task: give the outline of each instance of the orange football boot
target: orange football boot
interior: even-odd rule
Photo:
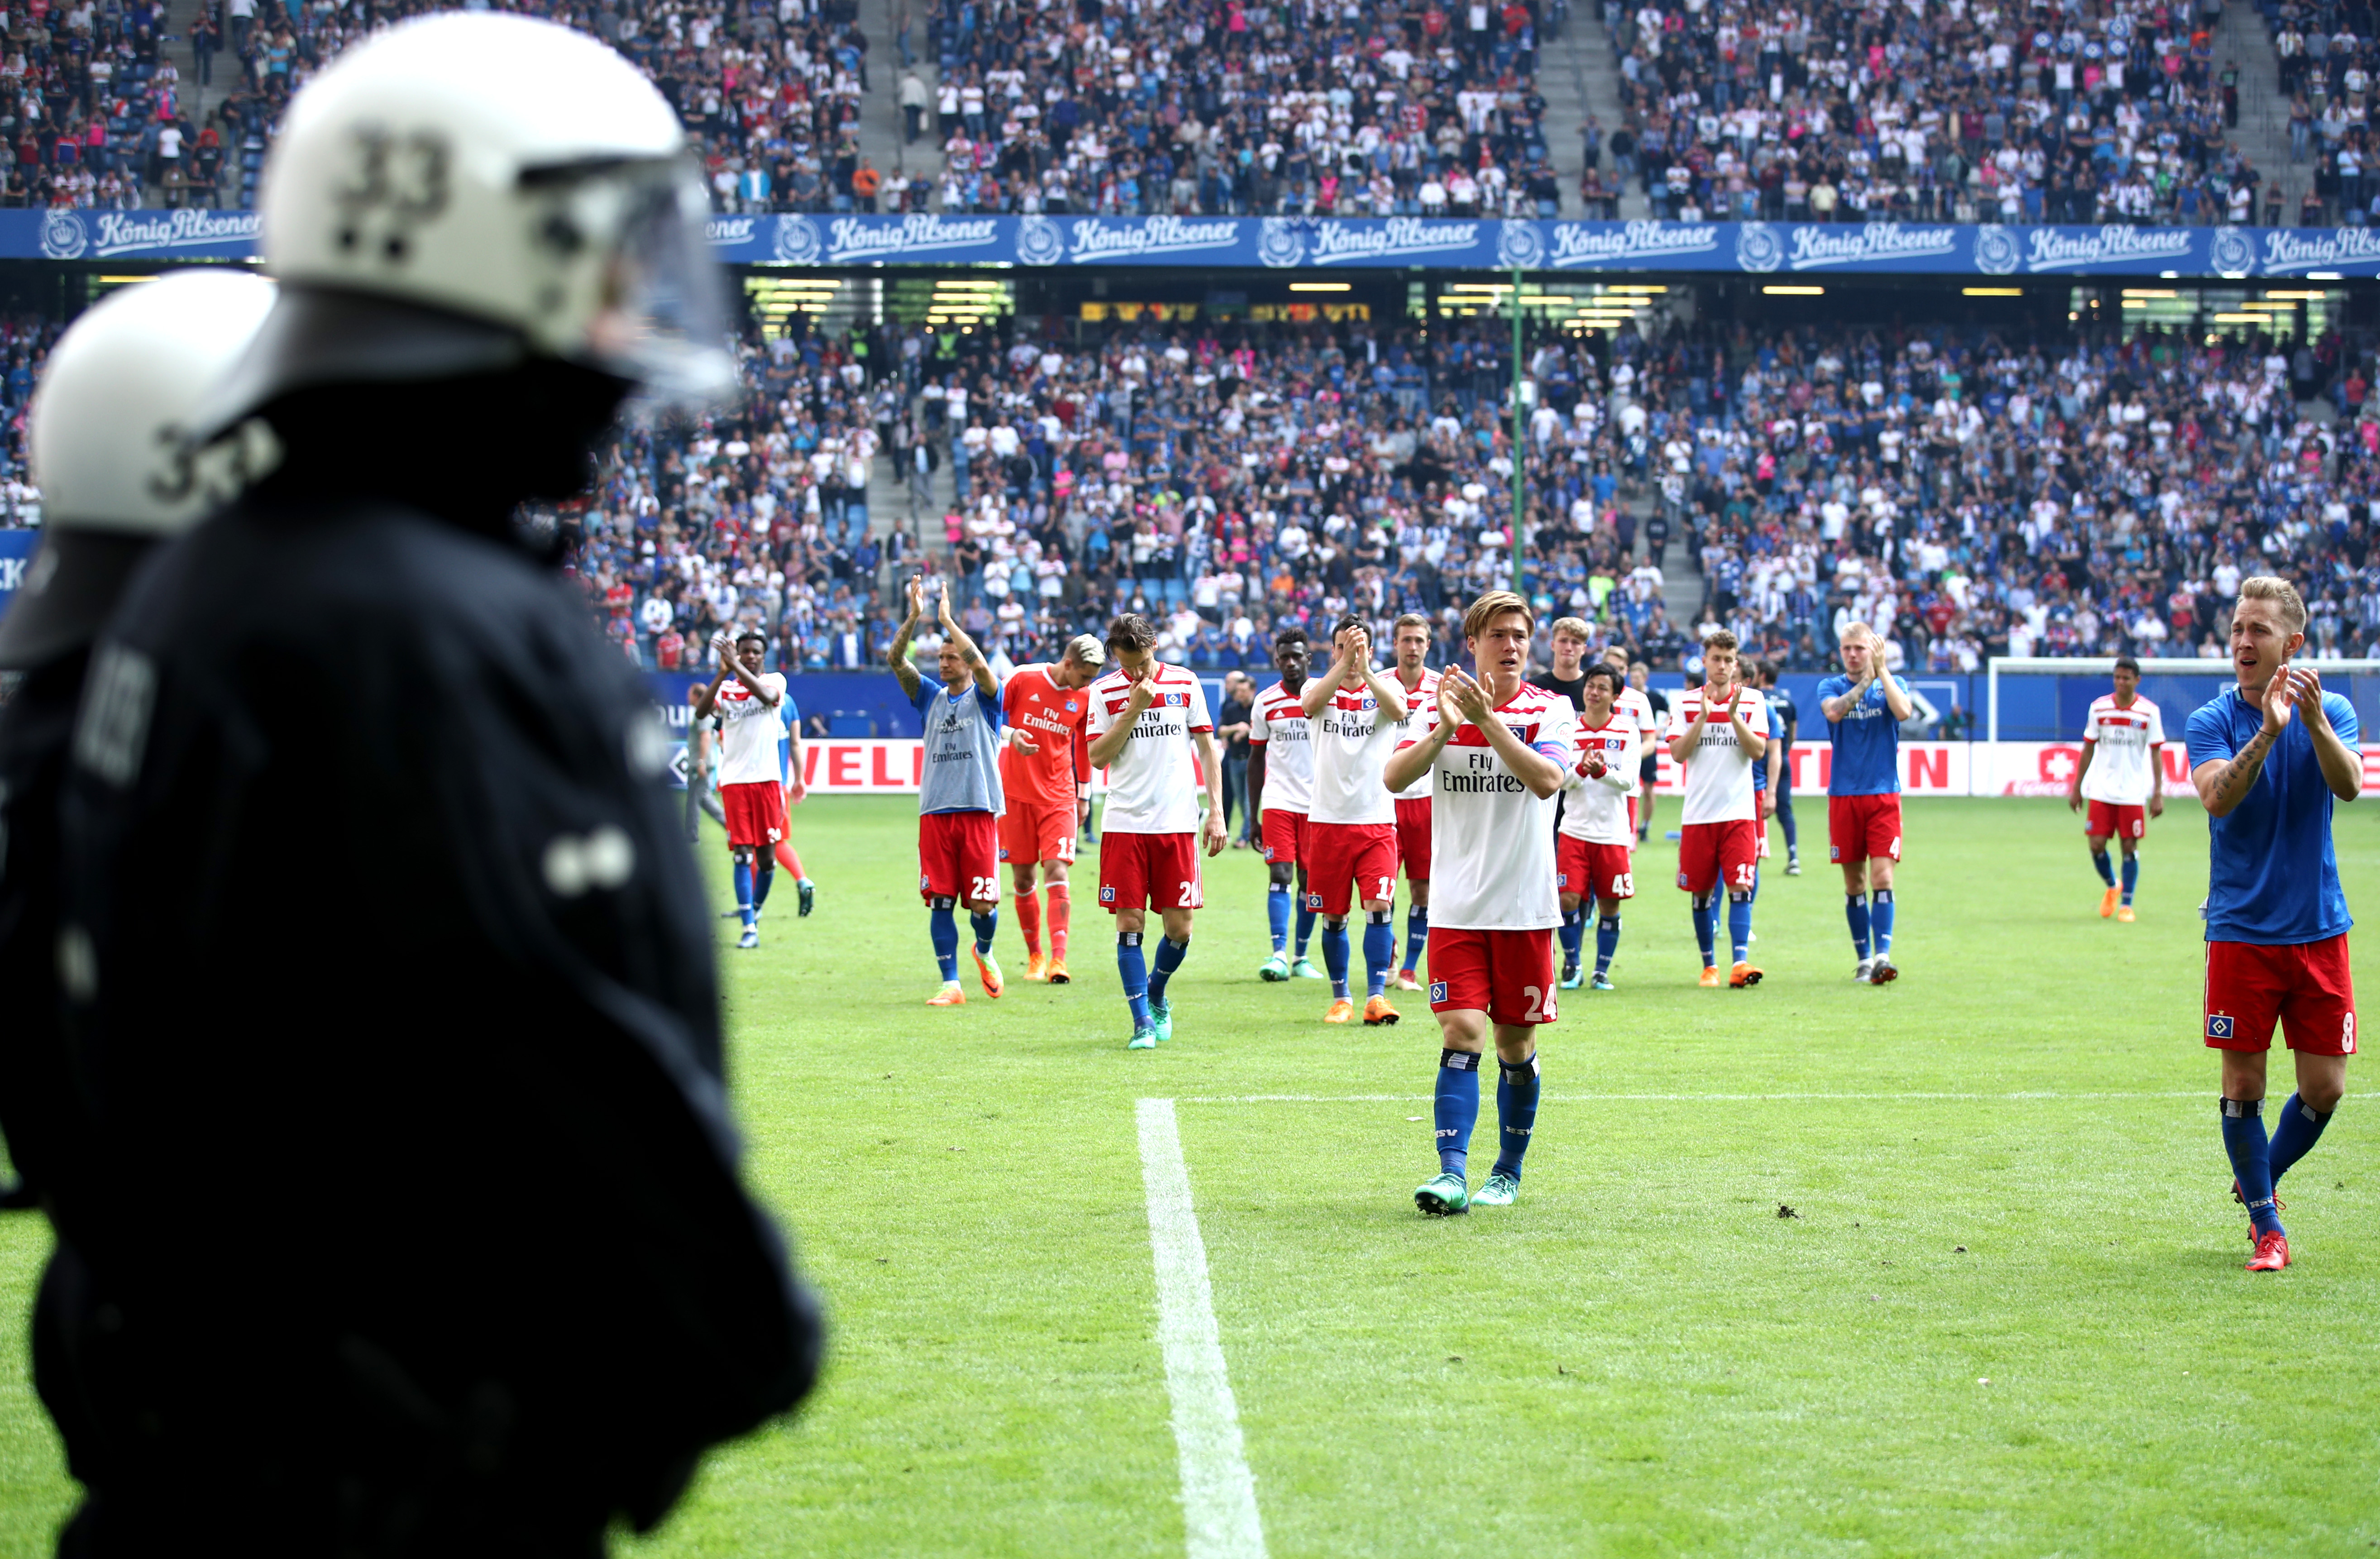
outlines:
[[[1394,1025],[1400,1021],[1400,1014],[1387,1000],[1384,994],[1368,997],[1363,1011],[1363,1022],[1366,1026]]]
[[[1353,1020],[1355,1010],[1351,998],[1335,998],[1325,1016],[1324,1021],[1335,1024],[1345,1024]]]
[[[1730,988],[1742,989],[1757,984],[1763,977],[1763,971],[1746,962],[1738,962],[1732,965],[1729,979]]]

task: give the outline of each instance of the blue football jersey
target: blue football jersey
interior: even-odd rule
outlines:
[[[1773,704],[1767,707],[1767,737],[1772,743],[1782,742],[1785,732],[1784,721]],[[1767,791],[1767,755],[1765,751],[1752,765],[1755,794]]]
[[[2228,815],[2210,818],[2210,879],[2205,911],[2205,939],[2269,945],[2319,942],[2346,932],[2352,925],[2339,880],[2332,836],[2333,795],[2322,773],[2313,739],[2301,718],[2292,717],[2269,751],[2255,782]],[[2263,725],[2263,712],[2228,689],[2190,715],[2187,742],[2191,767],[2231,757],[2253,739]],[[2351,749],[2360,741],[2360,726],[2352,703],[2339,694],[2325,692],[2322,704],[2331,726]]]
[[[1845,711],[1845,719],[1828,723],[1832,749],[1828,792],[1831,797],[1899,794],[1900,786],[1898,755],[1900,725],[1892,717],[1881,679],[1872,684],[1858,704]],[[1816,690],[1820,702],[1850,693],[1855,683],[1848,675],[1837,675],[1821,681]],[[1906,683],[1898,677],[1891,679],[1907,693]]]

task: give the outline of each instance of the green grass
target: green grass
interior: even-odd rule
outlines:
[[[2380,1133],[2358,1099],[2287,1184],[2298,1268],[2252,1278],[2212,1110],[2216,1067],[2197,1039],[2204,824],[2186,810],[2153,827],[2135,926],[2101,921],[2078,822],[2054,802],[1911,802],[1896,986],[1855,987],[1818,797],[1803,798],[1808,875],[1770,874],[1758,908],[1767,982],[1751,993],[1699,991],[1683,896],[1666,884],[1672,846],[1647,848],[1611,995],[1570,992],[1543,1043],[1548,1094],[1519,1206],[1425,1222],[1409,1192],[1433,1168],[1427,1116],[1438,1038],[1418,996],[1397,1029],[1324,1028],[1325,986],[1264,986],[1261,865],[1245,851],[1215,861],[1167,1048],[1134,1055],[1085,864],[1073,985],[929,1012],[933,970],[913,882],[914,818],[898,799],[813,801],[794,815],[821,912],[799,922],[784,892],[757,955],[728,952],[735,1085],[756,1185],[790,1222],[835,1323],[831,1373],[803,1416],[716,1454],[677,1516],[632,1554],[1180,1554],[1183,1539],[1133,1111],[1139,1096],[1177,1097],[1221,1332],[1272,1554],[2364,1553],[2380,1544]],[[24,1313],[47,1236],[22,1217],[0,1224],[0,1556],[43,1553],[72,1493],[24,1376]],[[2380,913],[2372,816],[2345,812],[2339,850],[2350,902]]]

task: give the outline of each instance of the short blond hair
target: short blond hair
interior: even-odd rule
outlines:
[[[1510,612],[1518,612],[1524,617],[1525,632],[1534,632],[1535,623],[1534,612],[1523,597],[1510,591],[1493,591],[1479,596],[1466,611],[1463,621],[1463,630],[1466,639],[1475,639],[1498,617]]]
[[[2239,592],[2239,601],[2258,600],[2275,603],[2292,634],[2302,632],[2308,620],[2308,613],[2299,591],[2287,579],[2275,576],[2257,576],[2242,580]]]
[[[1106,648],[1095,635],[1084,634],[1074,637],[1067,644],[1061,660],[1072,660],[1088,669],[1096,671],[1103,665],[1106,658]]]
[[[1407,612],[1395,618],[1392,627],[1392,637],[1408,627],[1417,627],[1435,637],[1435,627],[1430,618],[1419,613]]]
[[[1567,635],[1585,640],[1590,638],[1588,627],[1584,620],[1574,616],[1565,616],[1556,620],[1551,626],[1550,632],[1553,637]]]

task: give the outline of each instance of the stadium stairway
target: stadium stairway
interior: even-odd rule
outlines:
[[[1540,47],[1536,85],[1547,105],[1542,125],[1560,191],[1560,213],[1564,216],[1582,215],[1577,190],[1585,171],[1580,129],[1589,110],[1586,63],[1582,55],[1584,41],[1599,24],[1581,10],[1573,8],[1558,34]]]
[[[1564,177],[1563,209],[1566,214],[1582,213],[1576,190],[1585,172],[1581,134],[1587,113],[1595,114],[1607,146],[1600,164],[1607,184],[1615,178],[1608,140],[1624,122],[1619,59],[1609,32],[1590,0],[1577,0],[1563,36],[1548,54],[1548,84],[1542,89],[1548,104],[1549,138],[1558,151],[1557,164]],[[1649,201],[1641,188],[1632,184],[1620,196],[1618,215],[1624,220],[1643,220],[1650,217]],[[1566,110],[1559,105],[1553,84],[1567,79],[1575,99]]]
[[[2240,116],[2230,140],[2262,175],[2265,183],[2259,189],[2260,208],[2276,182],[2284,193],[2284,225],[2296,225],[2299,202],[2312,180],[2313,164],[2290,164],[2289,129],[2289,98],[2280,91],[2278,59],[2264,19],[2252,5],[2234,3],[2225,6],[2213,41],[2216,72],[2235,63],[2240,72]]]
[[[943,164],[930,100],[926,118],[926,129],[915,144],[905,146],[898,93],[902,71],[896,39],[897,14],[905,9],[912,18],[912,48],[920,76],[930,91],[938,85],[939,74],[928,45],[927,0],[858,0],[858,23],[870,43],[868,52],[869,87],[861,128],[861,150],[888,179],[897,168],[915,179],[938,180]]]

